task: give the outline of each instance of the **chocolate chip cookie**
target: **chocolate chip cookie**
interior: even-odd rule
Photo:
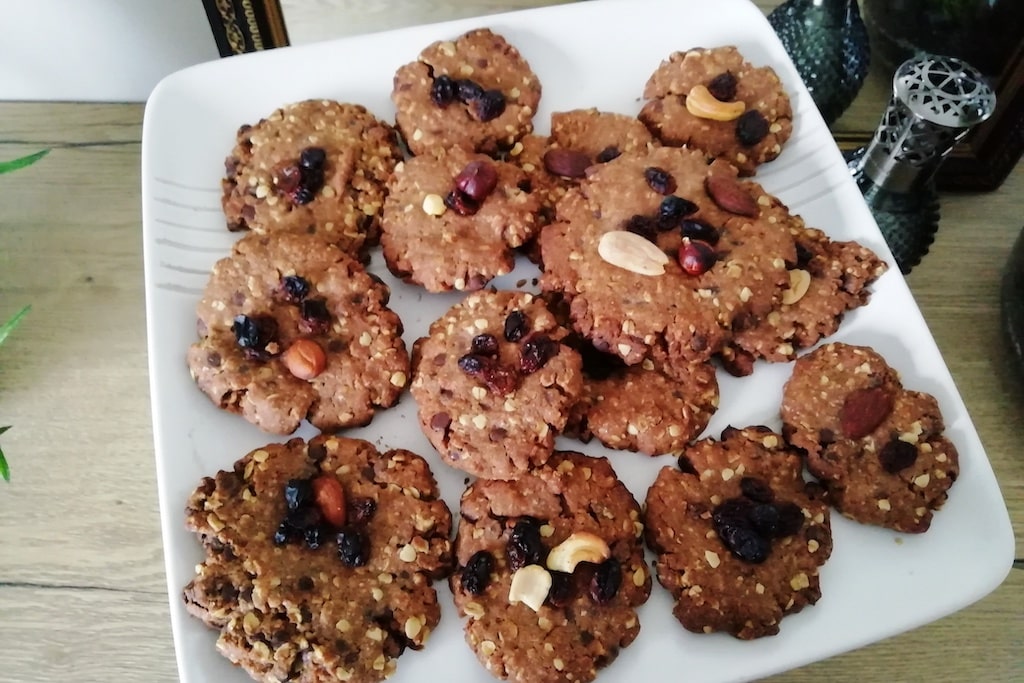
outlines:
[[[463,494],[456,546],[457,568],[450,581],[460,616],[466,617],[465,638],[489,673],[499,678],[528,683],[555,681],[589,681],[637,637],[640,626],[636,609],[649,598],[651,583],[640,540],[643,531],[639,507],[630,492],[617,478],[607,460],[570,452],[556,452],[546,464],[530,471],[514,482],[477,480]]]
[[[684,145],[704,151],[711,157],[724,159],[737,167],[742,175],[752,175],[759,164],[775,159],[792,133],[792,112],[790,102],[775,71],[768,66],[756,67],[747,62],[734,45],[708,49],[698,48],[671,54],[650,77],[644,89],[643,97],[647,101],[638,116],[663,144],[678,146]]]
[[[944,421],[934,396],[904,389],[895,370],[875,351],[867,347],[832,342],[798,359],[784,388],[781,411],[785,432],[793,444],[806,451],[808,469],[827,487],[830,500],[841,514],[861,522],[878,525],[908,533],[920,533],[928,530],[935,510],[941,508],[959,472],[956,446],[943,435]]]
[[[388,194],[383,213],[381,242],[386,263],[393,274],[432,292],[481,289],[493,278],[511,272],[515,264],[515,250],[533,237],[539,228],[537,199],[530,192],[525,173],[516,166],[456,148],[436,156],[428,155],[411,158],[399,166],[388,185]]]
[[[357,254],[366,240],[376,240],[377,225],[384,197],[384,184],[401,157],[394,130],[360,105],[324,100],[307,100],[282,107],[254,125],[244,125],[238,130],[236,146],[225,162],[226,176],[222,183],[223,196],[222,202],[229,230],[250,230],[263,234],[275,232],[315,233],[350,254]]]
[[[220,408],[239,414],[268,433],[291,434],[304,418],[322,431],[366,425],[377,410],[396,404],[408,381],[409,359],[402,337],[402,322],[386,305],[390,289],[337,247],[324,243],[315,235],[276,233],[270,235],[250,234],[235,243],[231,255],[217,263],[197,308],[199,340],[188,349],[187,360],[190,371],[199,388]]]
[[[183,592],[187,611],[220,632],[216,648],[257,680],[320,680],[379,681],[394,673],[398,657],[407,649],[421,649],[441,618],[432,580],[446,576],[451,569],[450,515],[425,460],[403,449],[379,453],[368,442],[322,435],[306,443],[298,439],[257,449],[237,461],[232,469],[204,479],[186,503],[186,526],[201,540],[207,556]]]
[[[532,120],[541,97],[541,84],[520,52],[501,36],[486,28],[478,28],[453,40],[435,42],[422,51],[417,61],[402,66],[396,71],[391,97],[396,109],[397,125],[412,153],[418,155],[439,152],[452,147],[492,154],[511,147],[522,136],[532,131]]]
[[[539,298],[521,291],[484,291],[472,293],[431,325],[427,336],[417,340],[413,350],[413,379],[410,390],[417,403],[422,430],[447,464],[474,475],[492,479],[515,479],[529,469],[543,464],[551,454],[555,438],[562,430],[582,388],[580,354],[562,342],[567,333]]]
[[[704,439],[688,447],[680,458],[678,468],[664,467],[646,495],[646,541],[657,554],[655,569],[659,582],[670,591],[675,601],[674,614],[686,629],[698,633],[724,631],[744,640],[777,634],[781,619],[820,599],[819,570],[831,554],[832,544],[828,506],[820,499],[820,487],[803,482],[801,456],[767,427],[729,428],[723,431],[720,440]]]

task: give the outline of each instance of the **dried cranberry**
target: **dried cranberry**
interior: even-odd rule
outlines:
[[[528,325],[528,321],[526,316],[521,310],[513,310],[506,318],[504,324],[504,336],[507,341],[511,342],[515,342],[520,340],[526,332]]]
[[[523,374],[528,375],[538,371],[552,358],[558,354],[560,345],[545,334],[533,334],[523,342],[520,359],[520,369]]]
[[[658,222],[654,219],[644,215],[636,214],[627,219],[623,226],[623,230],[639,235],[652,242],[656,239],[656,234],[659,228]]]
[[[471,353],[486,356],[493,356],[497,355],[499,349],[497,340],[495,336],[490,334],[481,334],[474,337],[471,343]]]
[[[442,107],[446,106],[456,99],[458,92],[458,87],[455,81],[447,75],[440,75],[435,77],[431,89],[431,100],[438,106]]]
[[[474,215],[479,209],[478,205],[470,196],[459,190],[453,190],[445,196],[444,201],[445,206],[462,216]]]
[[[239,346],[245,350],[247,357],[259,360],[265,360],[274,355],[267,350],[267,346],[276,340],[277,330],[276,320],[270,316],[253,316],[239,315],[233,321],[232,330]]]
[[[622,579],[621,565],[617,559],[611,557],[596,567],[590,585],[590,595],[596,604],[606,604],[614,598],[620,588]]]
[[[620,156],[621,153],[617,146],[607,146],[596,155],[596,161],[599,163],[606,163]]]
[[[544,550],[540,533],[540,524],[534,519],[527,516],[517,521],[509,537],[506,550],[509,566],[513,572],[525,566],[533,564],[540,564],[544,558]]]
[[[456,177],[454,181],[455,189],[463,193],[478,204],[488,197],[496,186],[498,178],[494,165],[487,161],[477,160],[469,163]]]
[[[283,298],[287,301],[294,303],[301,301],[308,295],[310,288],[310,284],[305,278],[295,275],[289,275],[282,278],[279,289]]]
[[[476,114],[480,121],[486,122],[498,117],[504,112],[506,105],[506,101],[502,92],[498,90],[487,90],[479,97],[475,99],[474,104]]]
[[[301,302],[299,306],[300,316],[300,329],[307,334],[324,334],[330,327],[330,315],[325,299],[315,298],[317,299],[306,299]]]
[[[736,126],[736,137],[740,144],[746,146],[752,146],[762,141],[768,133],[769,129],[769,124],[765,116],[758,111],[753,109],[745,112],[737,119]]]
[[[644,176],[649,186],[656,192],[663,195],[668,195],[674,192],[676,188],[676,183],[674,177],[667,171],[659,167],[647,167],[644,171]]]
[[[743,495],[753,501],[761,503],[769,503],[773,501],[774,495],[771,489],[765,481],[757,477],[745,476],[740,479],[740,488]]]
[[[317,170],[322,169],[326,159],[326,153],[324,149],[319,147],[309,147],[302,150],[300,154],[299,165],[303,170]]]
[[[563,607],[571,601],[573,597],[574,580],[571,574],[555,571],[550,571],[552,582],[546,599],[546,603],[557,608]]]
[[[664,198],[659,206],[658,217],[658,225],[660,230],[666,230],[671,229],[679,225],[681,219],[685,216],[695,213],[698,209],[697,205],[691,201],[674,195],[670,195]]]
[[[474,595],[479,595],[483,593],[489,584],[494,566],[494,559],[491,553],[485,550],[479,550],[469,560],[461,575],[461,587],[467,592]]]
[[[302,171],[298,165],[287,165],[280,169],[275,178],[275,185],[277,190],[285,194],[290,194],[298,188],[302,181]]]
[[[292,511],[304,506],[309,505],[313,500],[313,492],[311,481],[307,479],[291,479],[286,484],[284,488],[284,496],[288,510]]]
[[[797,504],[790,502],[787,502],[777,505],[778,516],[778,520],[775,537],[780,538],[796,534],[802,527],[805,521],[805,517],[802,509]]]
[[[358,530],[348,528],[338,532],[336,539],[339,558],[344,565],[351,567],[357,567],[366,565],[368,561],[370,552],[368,539],[366,535]]]
[[[678,255],[679,264],[685,272],[691,275],[698,276],[708,271],[714,264],[717,258],[714,248],[709,244],[703,241],[684,238],[683,243],[679,248]]]
[[[897,439],[892,439],[880,450],[878,456],[883,469],[890,474],[895,474],[915,463],[918,453],[917,447],[913,444]]]
[[[694,240],[699,240],[707,243],[713,245],[717,243],[720,237],[719,231],[714,227],[701,221],[690,219],[683,219],[681,226],[681,232],[682,236]]]
[[[455,81],[457,98],[464,103],[468,103],[479,99],[484,93],[483,88],[475,82],[469,79],[460,79]]]
[[[365,497],[358,497],[347,500],[347,520],[350,525],[365,525],[373,516],[376,510],[376,502],[373,498]]]
[[[502,365],[496,362],[493,362],[481,372],[479,376],[490,391],[499,395],[504,396],[511,394],[515,391],[519,383],[519,379],[518,375],[514,369],[510,367]]]
[[[714,98],[720,101],[725,102],[731,101],[736,97],[737,85],[737,78],[729,71],[725,71],[717,76],[708,83],[707,88]]]

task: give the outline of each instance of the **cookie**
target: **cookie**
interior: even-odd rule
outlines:
[[[271,235],[248,234],[235,244],[231,255],[217,263],[197,308],[199,340],[190,347],[186,358],[193,378],[201,390],[220,408],[240,415],[268,433],[292,434],[304,418],[322,431],[366,425],[378,409],[396,404],[408,380],[409,359],[402,337],[402,322],[387,306],[389,288],[334,245],[327,245],[314,235],[279,233]]]
[[[767,315],[789,280],[785,264],[797,261],[792,235],[776,226],[773,212],[780,203],[752,182],[736,180],[734,168],[719,160],[709,166],[701,152],[681,148],[663,147],[623,155],[594,168],[580,186],[570,191],[557,205],[558,221],[545,227],[538,238],[543,265],[540,283],[543,290],[560,292],[569,299],[573,326],[600,350],[616,353],[632,366],[648,357],[672,372],[684,372],[689,364],[707,360],[726,343],[736,318]]]
[[[702,150],[711,157],[723,159],[735,165],[742,175],[752,175],[758,165],[776,158],[792,132],[792,111],[789,99],[776,73],[769,67],[756,67],[747,62],[734,46],[723,46],[710,49],[698,48],[671,54],[652,74],[645,86],[643,96],[646,101],[638,117],[663,144],[678,146],[687,146]]]
[[[724,366],[732,375],[741,376],[751,374],[755,360],[761,358],[774,362],[785,362],[795,359],[798,351],[809,348],[823,338],[836,332],[846,313],[867,303],[870,293],[869,286],[887,270],[887,264],[869,249],[855,242],[834,241],[819,230],[807,227],[799,217],[791,216],[788,221],[796,242],[797,262],[789,271],[790,285],[782,294],[776,308],[760,319],[745,319],[734,323],[732,338],[720,354]]]
[[[529,191],[524,171],[511,164],[454,148],[438,156],[413,157],[401,164],[388,184],[389,193],[384,205],[381,242],[386,263],[395,275],[432,292],[481,289],[493,278],[511,272],[515,264],[515,250],[533,237],[538,229],[538,201]]]
[[[570,452],[556,452],[545,465],[530,471],[514,482],[477,480],[463,493],[456,545],[457,568],[450,581],[459,615],[465,618],[465,638],[487,671],[498,678],[525,683],[590,680],[636,638],[640,627],[636,609],[649,598],[651,583],[640,540],[643,528],[636,501],[615,475],[607,460]]]
[[[808,470],[823,482],[836,509],[851,519],[908,533],[923,533],[930,527],[934,511],[942,506],[959,472],[957,448],[943,435],[944,423],[936,399],[928,394],[904,389],[896,373],[877,352],[867,347],[831,342],[798,359],[784,388],[781,411],[785,432],[793,444],[806,451]]]
[[[719,393],[715,369],[710,363],[695,363],[685,372],[673,377],[660,370],[650,359],[629,367],[617,355],[600,352],[588,344],[583,349],[583,397],[574,408],[565,432],[586,442],[595,437],[608,448],[641,452],[650,455],[678,452],[704,430],[718,406]]]
[[[801,456],[767,427],[729,428],[724,429],[720,440],[704,439],[688,447],[680,458],[678,468],[664,467],[647,493],[645,510],[646,540],[657,555],[655,570],[659,582],[674,596],[674,615],[687,630],[698,633],[725,632],[743,640],[778,634],[782,618],[816,602],[820,598],[819,569],[830,556],[832,545],[829,510],[821,498],[820,487],[803,482]]]
[[[501,36],[484,27],[468,32],[455,40],[435,42],[422,51],[417,61],[402,66],[396,71],[391,97],[396,109],[397,126],[410,150],[415,155],[434,153],[453,147],[492,154],[511,147],[522,136],[532,131],[532,120],[541,97],[541,84],[520,52]]]
[[[199,536],[207,556],[183,594],[188,612],[219,632],[218,650],[257,680],[319,680],[380,681],[393,673],[402,651],[422,648],[440,620],[440,610],[432,581],[446,576],[451,568],[451,517],[425,460],[403,449],[379,453],[368,442],[322,435],[306,443],[299,438],[254,450],[236,462],[231,470],[203,479],[186,504],[186,527]]]
[[[571,408],[579,398],[582,385],[580,354],[562,342],[566,333],[541,299],[520,291],[483,291],[470,294],[429,327],[428,336],[418,339],[413,348],[413,377],[410,390],[418,406],[418,417],[424,433],[446,463],[470,474],[491,479],[514,479],[529,469],[543,464],[551,455],[555,437],[563,430]]]
[[[278,232],[315,233],[350,254],[357,254],[367,240],[375,241],[378,221],[384,198],[384,185],[401,156],[394,130],[360,105],[340,103],[328,100],[307,100],[282,107],[254,125],[244,125],[238,130],[236,146],[226,160],[222,204],[230,231],[249,230],[262,234]]]

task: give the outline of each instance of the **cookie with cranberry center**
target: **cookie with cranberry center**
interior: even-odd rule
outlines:
[[[767,427],[728,428],[722,432],[721,439],[704,439],[689,446],[679,460],[679,467],[664,467],[646,495],[646,540],[657,555],[655,566],[657,579],[675,598],[674,614],[685,628],[696,633],[725,632],[744,640],[778,633],[782,618],[815,603],[820,597],[819,570],[831,553],[832,541],[828,506],[822,501],[820,487],[803,482],[801,456]]]
[[[314,235],[276,233],[271,235],[249,234],[235,244],[231,255],[217,262],[197,309],[199,339],[187,352],[188,367],[199,388],[220,408],[240,415],[268,433],[289,434],[295,431],[304,418],[323,432],[368,424],[377,410],[396,404],[408,381],[409,359],[402,337],[402,322],[387,306],[390,290],[338,247],[324,243]]]
[[[459,615],[465,618],[465,638],[483,665],[495,677],[524,683],[593,680],[599,669],[613,661],[620,650],[633,642],[641,628],[636,609],[648,599],[652,583],[640,541],[643,531],[639,507],[629,490],[618,480],[607,460],[570,452],[556,452],[546,464],[530,471],[514,482],[478,479],[463,493],[455,547],[457,568],[450,581]]]
[[[775,71],[769,66],[754,67],[734,46],[722,46],[709,49],[699,48],[674,53],[661,63],[646,83],[643,96],[646,101],[638,117],[663,144],[677,146],[683,145],[702,150],[710,157],[724,159],[737,167],[742,175],[752,175],[758,165],[776,158],[792,132],[792,111],[790,101]]]
[[[944,422],[936,399],[930,394],[904,389],[896,371],[872,348],[831,342],[798,359],[784,388],[781,411],[785,432],[792,443],[806,451],[808,469],[821,480],[837,510],[851,519],[908,533],[922,533],[929,528],[935,511],[942,507],[959,473],[958,453],[953,443],[944,436]]]
[[[236,144],[225,162],[226,176],[222,182],[222,202],[229,230],[249,230],[263,234],[277,232],[314,233],[352,255],[358,254],[365,242],[373,243],[377,236],[377,225],[384,198],[384,185],[401,156],[394,130],[360,105],[341,103],[329,100],[307,100],[282,107],[254,125],[244,125],[238,130]]]
[[[514,479],[550,458],[556,436],[564,429],[570,410],[579,398],[582,385],[580,354],[562,342],[567,333],[540,299],[522,291],[483,291],[470,294],[429,327],[428,335],[416,341],[413,350],[413,378],[410,389],[417,403],[420,427],[446,463],[470,474],[491,479]]]
[[[532,131],[532,120],[541,97],[541,84],[522,55],[500,35],[484,27],[468,32],[454,40],[437,41],[423,50],[416,61],[400,67],[395,74],[391,98],[395,106],[397,125],[413,155],[438,153],[452,147],[492,154],[511,147],[522,136]]]
[[[381,246],[387,264],[393,274],[432,292],[482,289],[492,278],[510,273],[515,265],[515,250],[534,236],[538,229],[538,201],[529,190],[525,173],[512,164],[493,160],[484,155],[454,148],[438,156],[413,157],[401,164],[388,184],[389,191],[383,211]]]
[[[232,468],[203,479],[186,505],[186,526],[200,538],[207,556],[183,592],[187,611],[220,632],[216,648],[257,680],[325,680],[380,681],[394,673],[399,656],[407,649],[420,650],[441,618],[432,581],[447,575],[451,568],[451,517],[425,460],[403,449],[380,453],[368,442],[322,435],[306,443],[300,439],[258,448],[237,461]]]

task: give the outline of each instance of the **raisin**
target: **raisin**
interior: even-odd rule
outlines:
[[[472,354],[487,356],[497,356],[499,348],[497,339],[494,335],[485,333],[475,336],[471,343],[471,350]]]
[[[753,109],[745,112],[737,118],[736,129],[736,137],[740,144],[746,146],[752,146],[760,142],[765,138],[769,131],[769,124],[765,116],[758,111]]]
[[[483,593],[489,584],[494,565],[494,559],[490,552],[481,549],[471,557],[461,575],[461,587],[467,592],[474,595],[479,595]]]
[[[701,221],[690,219],[683,219],[680,230],[683,237],[689,238],[692,240],[700,240],[709,244],[716,245],[720,237],[719,231],[714,227]]]
[[[468,194],[456,189],[451,191],[445,196],[444,201],[445,206],[454,211],[461,216],[466,216],[475,214],[479,209],[479,205]]]
[[[458,367],[464,372],[471,375],[477,375],[483,370],[484,364],[484,359],[477,355],[473,354],[467,354],[458,359]]]
[[[274,535],[273,540],[274,544],[279,546],[287,543],[295,537],[296,531],[290,525],[283,521],[278,527]]]
[[[544,334],[537,334],[529,336],[521,347],[520,370],[525,376],[536,372],[545,366],[547,362],[559,353],[559,343]]]
[[[611,557],[596,567],[589,588],[590,595],[595,603],[603,605],[614,599],[620,587],[622,579],[621,565],[617,559]]]
[[[596,161],[599,163],[606,163],[620,156],[621,153],[617,146],[607,146],[596,155]]]
[[[647,216],[636,214],[627,219],[623,226],[624,230],[641,236],[654,243],[659,226],[657,221]]]
[[[300,311],[300,330],[308,334],[322,334],[327,332],[330,327],[330,316],[325,299],[306,299],[301,302],[299,307]]]
[[[446,106],[456,99],[458,92],[458,87],[455,81],[450,77],[446,75],[440,75],[435,78],[431,88],[430,96],[432,101],[438,106],[442,107]]]
[[[311,503],[313,499],[313,488],[310,480],[306,479],[291,479],[286,484],[284,488],[284,495],[288,511],[293,511]]]
[[[571,574],[555,571],[550,571],[552,582],[546,599],[546,603],[557,608],[563,607],[571,601],[573,597],[574,580]]]
[[[775,538],[780,538],[796,534],[803,526],[805,519],[803,511],[798,504],[787,502],[777,505],[778,517],[777,527],[775,533]]]
[[[674,192],[676,188],[676,183],[674,177],[667,171],[658,167],[647,167],[644,171],[644,176],[651,189],[660,194],[664,195],[668,195]]]
[[[300,185],[295,191],[290,194],[292,202],[297,205],[304,205],[309,203],[314,199],[316,190],[306,185]]]
[[[754,529],[760,534],[768,539],[776,536],[778,531],[779,515],[778,509],[772,503],[757,503],[751,508],[749,517]]]
[[[317,170],[322,169],[326,159],[326,153],[324,149],[319,147],[309,147],[302,150],[300,154],[299,163],[300,168],[307,170]]]
[[[365,497],[351,498],[347,503],[347,517],[349,525],[366,525],[376,512],[376,502],[373,498]]]
[[[670,195],[664,198],[659,207],[657,224],[660,230],[668,230],[677,226],[683,217],[695,213],[698,209],[697,205],[691,201],[674,195]]]
[[[479,99],[484,93],[483,88],[475,82],[469,79],[460,79],[455,82],[457,98],[464,103],[468,103]]]
[[[897,439],[892,439],[880,450],[878,455],[882,468],[887,472],[891,474],[895,474],[915,463],[918,453],[917,447],[913,444]]]
[[[316,507],[304,506],[288,512],[283,522],[293,529],[302,532],[311,527],[322,523],[322,516],[320,512]]]
[[[329,533],[328,527],[323,524],[316,524],[305,529],[303,533],[303,538],[306,546],[312,550],[317,550],[326,540]]]
[[[540,533],[540,524],[533,518],[525,517],[517,521],[509,537],[506,550],[510,570],[514,572],[525,566],[533,564],[542,564],[544,550]]]
[[[729,71],[725,71],[717,76],[708,83],[707,88],[714,98],[722,102],[727,102],[732,101],[736,97],[737,85],[737,78]]]
[[[678,261],[683,270],[688,274],[696,276],[702,275],[712,267],[717,259],[716,253],[711,245],[701,240],[692,240],[685,237],[678,251]]]
[[[455,178],[454,185],[456,190],[465,194],[475,203],[479,204],[495,189],[498,178],[494,165],[487,161],[477,160],[468,164]]]
[[[339,558],[344,565],[351,567],[359,567],[367,564],[369,557],[369,544],[367,536],[358,530],[349,528],[339,532],[336,538]]]
[[[504,324],[504,336],[507,341],[512,342],[518,341],[522,338],[528,327],[528,321],[526,316],[522,311],[514,310],[506,317]]]
[[[765,503],[769,503],[773,501],[774,495],[771,489],[765,481],[757,477],[745,476],[740,481],[740,487],[742,494],[754,502]]]
[[[295,275],[289,275],[282,278],[279,288],[282,298],[291,303],[297,303],[303,300],[308,295],[310,288],[310,284],[305,278]]]
[[[723,542],[732,554],[741,560],[754,564],[763,563],[767,558],[771,550],[770,541],[754,529],[748,526],[734,526],[726,525],[716,529],[716,531]]]
[[[239,347],[245,350],[247,357],[258,360],[266,360],[275,355],[266,348],[276,340],[277,330],[276,320],[270,316],[254,316],[238,315],[233,322],[232,329]]]
[[[504,96],[500,90],[486,90],[480,97],[475,99],[474,104],[476,114],[480,121],[485,122],[495,119],[504,112],[506,105],[506,101]]]

